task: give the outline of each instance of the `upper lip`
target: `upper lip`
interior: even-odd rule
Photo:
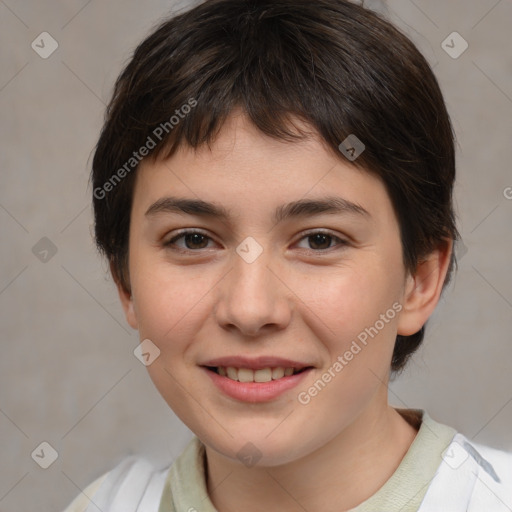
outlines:
[[[242,356],[231,356],[227,357],[222,357],[209,360],[201,364],[201,366],[218,367],[227,367],[244,368],[256,370],[266,368],[280,367],[289,368],[300,369],[313,366],[313,365],[296,361],[289,359],[270,356],[262,356],[254,358],[250,358]]]

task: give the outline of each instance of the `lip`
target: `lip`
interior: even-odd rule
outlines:
[[[244,368],[256,370],[266,368],[284,367],[285,368],[291,367],[298,369],[315,366],[311,364],[273,356],[260,356],[256,358],[250,358],[242,356],[230,356],[228,357],[223,357],[210,360],[200,363],[200,366],[204,366],[217,367],[221,366],[226,367]]]
[[[230,397],[245,402],[267,402],[275,399],[286,392],[297,386],[314,368],[311,367],[299,373],[263,383],[251,382],[238,382],[221,375],[203,366],[201,370],[205,371],[217,388]],[[223,366],[223,364],[213,364],[210,366]]]

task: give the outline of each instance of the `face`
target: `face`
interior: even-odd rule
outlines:
[[[160,349],[160,356],[147,368],[153,382],[173,411],[207,446],[236,461],[239,450],[251,441],[263,455],[260,464],[277,465],[305,456],[342,433],[363,413],[387,403],[386,386],[395,337],[419,329],[401,307],[411,283],[404,270],[398,222],[382,181],[350,165],[343,157],[331,154],[317,138],[289,143],[268,138],[251,125],[243,115],[231,115],[211,148],[191,149],[183,147],[168,160],[142,164],[137,175],[131,215],[129,261],[131,296],[119,289],[129,324]],[[204,367],[216,359],[236,356],[248,358],[250,363],[230,363],[237,367],[278,367],[280,361],[263,361],[261,357],[286,359],[309,370],[266,383],[237,383]],[[205,201],[225,210],[224,218],[202,209],[178,208],[169,198]],[[287,208],[291,202],[328,201],[337,198],[338,210],[308,206]],[[258,375],[264,380],[269,376],[265,370]]]

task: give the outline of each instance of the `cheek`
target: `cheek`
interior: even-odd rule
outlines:
[[[302,283],[301,297],[308,297],[300,314],[304,318],[309,318],[309,327],[321,343],[324,354],[325,367],[317,374],[317,379],[301,389],[300,403],[310,406],[322,421],[329,422],[332,409],[344,411],[339,421],[358,415],[387,380],[396,334],[397,309],[401,307],[397,301],[396,284],[393,280],[394,276],[366,265],[365,272],[350,271],[334,273],[327,279],[318,279],[314,285]]]
[[[133,289],[135,300],[135,310],[137,317],[141,339],[150,338],[163,351],[178,351],[180,347],[179,340],[187,339],[187,331],[194,328],[197,317],[201,310],[201,301],[208,287],[208,281],[204,275],[195,277],[189,273],[163,272],[152,266],[150,270],[141,274],[138,279],[134,282]]]
[[[197,335],[198,327],[204,323],[204,307],[208,281],[203,273],[203,279],[196,279],[188,274],[185,279],[184,273],[161,272],[153,265],[150,271],[142,273],[139,280],[134,283],[135,308],[139,324],[139,335],[141,340],[150,339],[160,350],[159,357],[150,365],[146,369],[155,386],[169,406],[186,425],[194,427],[194,422],[190,423],[191,418],[197,417],[207,423],[208,418],[202,418],[203,411],[197,405],[200,398],[198,394],[188,390],[194,390],[194,382],[190,369],[193,362],[189,352]]]
[[[304,281],[296,280],[297,295],[304,298],[304,305],[300,314],[303,318],[309,318],[309,327],[320,341],[323,348],[326,363],[336,376],[332,391],[343,389],[342,395],[349,401],[379,385],[379,380],[386,380],[396,337],[396,327],[400,305],[398,301],[399,293],[398,271],[383,271],[384,265],[365,264],[364,266],[339,269],[321,278]]]
[[[299,296],[311,311],[317,316],[328,332],[340,336],[344,340],[355,337],[366,328],[374,325],[381,315],[386,313],[399,296],[398,289],[394,275],[390,272],[385,272],[375,266],[364,265],[364,271],[355,268],[334,270],[327,275],[318,274],[317,279],[310,278],[301,280],[298,275],[294,281],[294,288]]]

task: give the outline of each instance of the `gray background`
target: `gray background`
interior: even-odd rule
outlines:
[[[153,386],[143,365],[132,355],[139,338],[126,324],[114,287],[92,241],[91,189],[88,185],[90,159],[115,78],[137,44],[174,4],[164,1],[0,0],[0,111],[1,149],[0,224],[2,236],[0,287],[2,354],[0,361],[0,511],[62,510],[85,486],[128,454],[144,455],[160,467],[173,461],[193,434],[172,413]],[[456,205],[465,246],[459,246],[460,269],[428,325],[427,340],[404,374],[389,387],[392,405],[427,409],[433,418],[456,428],[474,441],[512,450],[511,319],[512,307],[511,236],[512,202],[511,144],[512,124],[512,2],[508,0],[391,0],[386,7],[371,1],[373,8],[381,9],[413,39],[433,67],[442,87],[458,139]],[[30,455],[44,440],[54,447],[59,457],[48,469],[41,469]],[[59,43],[56,52],[44,60],[30,45],[45,30]],[[441,43],[455,30],[469,43],[469,48],[456,59],[447,54]]]

